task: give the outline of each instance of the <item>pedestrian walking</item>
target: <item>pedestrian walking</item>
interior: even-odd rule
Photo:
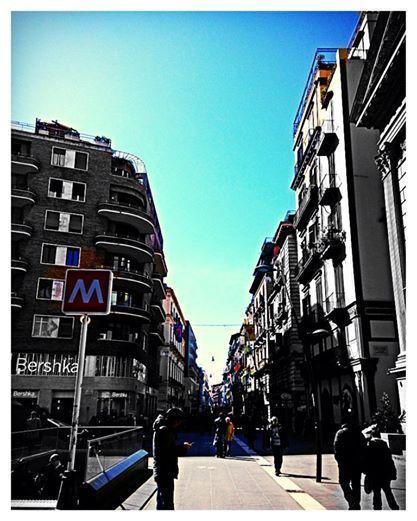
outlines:
[[[179,469],[178,466],[178,456],[185,455],[193,443],[185,442],[177,446],[177,432],[183,420],[183,413],[181,409],[175,407],[170,409],[163,415],[158,416],[153,425],[153,469],[155,482],[157,483],[157,510],[174,510],[174,480],[178,478]]]
[[[349,418],[347,420],[336,433],[334,441],[334,453],[339,469],[339,483],[341,487],[348,505],[348,510],[360,510],[361,494],[361,489],[360,487],[365,445],[366,441],[358,426],[354,424],[353,420]]]
[[[376,426],[371,429],[371,437],[368,442],[365,451],[364,465],[365,479],[365,491],[368,493],[373,492],[373,510],[382,510],[382,502],[381,491],[384,492],[387,502],[391,510],[399,510],[399,506],[396,501],[391,488],[391,481],[397,479],[397,471],[393,460],[391,451],[385,441],[381,439],[379,430]]]
[[[287,440],[287,436],[284,429],[276,416],[271,418],[270,425],[268,430],[269,434],[269,442],[272,452],[274,459],[275,474],[278,476],[281,474],[281,469],[283,461],[283,450],[288,446]]]
[[[226,427],[226,422],[224,417],[224,413],[220,412],[218,418],[214,422],[215,432],[214,436],[213,445],[216,450],[216,456],[220,458],[225,458],[225,449]]]
[[[226,423],[225,444],[225,454],[226,456],[230,456],[231,445],[234,437],[234,433],[235,429],[233,422],[232,422],[230,417],[226,417]]]

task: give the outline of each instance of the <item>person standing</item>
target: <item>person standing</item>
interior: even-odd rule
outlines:
[[[232,422],[230,417],[226,417],[226,428],[225,439],[226,443],[225,444],[225,454],[226,456],[230,456],[230,452],[232,441],[233,441],[235,428],[233,422]]]
[[[269,430],[269,441],[274,459],[275,473],[278,477],[281,473],[281,469],[283,460],[283,451],[287,445],[287,440],[284,429],[280,424],[278,418],[275,416],[271,418]]]
[[[223,412],[220,412],[218,418],[214,421],[215,430],[215,434],[213,444],[216,450],[216,456],[220,458],[224,458],[225,446],[226,427],[226,423]]]
[[[153,425],[153,467],[154,479],[157,484],[157,510],[174,510],[174,480],[178,478],[179,469],[178,466],[178,456],[185,455],[192,444],[187,442],[179,445],[176,444],[177,432],[183,420],[183,413],[181,409],[175,407],[170,409],[163,415],[158,416]]]
[[[42,427],[42,423],[37,413],[34,409],[30,414],[29,418],[26,421],[26,429],[30,432],[27,432],[26,437],[28,449],[31,450],[40,443],[41,439],[41,434],[40,430]]]
[[[353,420],[349,418],[336,433],[334,441],[334,455],[338,465],[339,471],[339,482],[350,510],[360,510],[361,494],[361,477],[365,445],[365,439],[358,426],[354,425]]]
[[[391,510],[399,510],[399,506],[396,501],[391,488],[391,481],[397,479],[397,471],[393,460],[391,451],[385,441],[380,438],[380,433],[377,427],[371,428],[371,437],[367,444],[365,451],[365,455],[364,468],[366,485],[365,490],[373,492],[373,506],[374,510],[382,510],[382,502],[381,491],[384,491],[387,502]]]
[[[43,493],[44,498],[56,499],[58,496],[61,484],[62,478],[64,474],[65,468],[62,463],[60,459],[58,454],[52,454],[49,459],[49,462],[45,469],[45,487]]]

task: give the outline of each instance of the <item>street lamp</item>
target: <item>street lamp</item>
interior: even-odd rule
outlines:
[[[283,284],[290,307],[291,313],[294,318],[299,336],[302,343],[303,351],[307,366],[312,389],[312,395],[314,416],[315,432],[316,458],[316,481],[321,483],[322,477],[322,443],[321,406],[320,393],[312,362],[311,349],[311,341],[317,341],[329,336],[330,332],[322,327],[310,332],[306,332],[302,327],[286,283],[286,280],[280,264],[276,265],[268,264],[262,264],[254,270],[261,274],[267,274],[277,272]]]

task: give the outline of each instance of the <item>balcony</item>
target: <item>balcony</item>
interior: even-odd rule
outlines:
[[[141,292],[146,293],[150,293],[152,290],[152,281],[149,275],[140,272],[132,269],[125,269],[121,267],[116,267],[113,265],[104,266],[104,265],[99,268],[104,269],[113,270],[114,280],[117,284],[124,285],[131,287],[135,286],[135,289]]]
[[[161,278],[153,276],[152,278],[153,284],[153,292],[156,298],[161,299],[165,299],[166,297],[166,293],[165,289],[164,284]]]
[[[313,244],[310,248],[305,248],[302,253],[302,257],[298,264],[295,278],[298,283],[304,284],[310,281],[314,275],[321,265],[320,249],[317,244]]]
[[[22,296],[16,292],[12,292],[11,295],[11,306],[13,310],[18,310],[22,309],[24,303],[24,299],[23,296]]]
[[[339,142],[336,132],[335,126],[333,120],[326,120],[322,122],[321,131],[319,139],[317,151],[317,155],[322,156],[327,156],[331,154],[336,148]]]
[[[295,177],[292,185],[297,184],[312,158],[316,153],[320,137],[321,129],[318,125],[313,129],[309,129],[305,140],[302,145],[298,148],[297,153],[297,162],[295,168]]]
[[[164,328],[158,325],[159,326],[154,326],[149,333],[150,340],[152,340],[156,342],[156,343],[160,345],[164,345],[165,341],[163,329]]]
[[[137,338],[134,338],[133,335],[129,335],[124,338],[114,337],[111,330],[99,334],[96,345],[99,349],[101,354],[122,356],[123,355],[133,355],[140,363],[147,363],[148,358],[140,343],[139,345]]]
[[[331,259],[335,261],[339,261],[344,258],[346,253],[345,246],[345,239],[346,235],[344,231],[338,229],[333,227],[327,227],[323,232],[320,239],[320,244],[321,256],[322,260],[326,260]]]
[[[112,315],[116,315],[120,317],[132,318],[141,322],[142,323],[149,323],[151,318],[149,311],[141,307],[138,307],[132,304],[116,304],[111,306],[111,310],[110,312]]]
[[[99,247],[110,253],[131,256],[140,263],[148,263],[152,262],[154,253],[152,248],[141,238],[129,235],[124,235],[111,232],[104,232],[96,236],[95,243],[96,247]]]
[[[26,175],[27,174],[35,173],[39,171],[39,162],[32,156],[28,155],[16,154],[12,154],[11,158],[12,162],[12,174]]]
[[[23,223],[15,223],[11,222],[12,239],[13,241],[17,241],[30,238],[32,235],[32,227]]]
[[[340,189],[340,183],[339,179],[336,174],[327,174],[324,178],[320,185],[319,192],[319,204],[322,206],[332,206],[341,200],[342,196]]]
[[[35,204],[36,200],[36,194],[27,187],[23,187],[19,188],[15,187],[12,187],[12,205],[16,207],[22,207]]]
[[[340,293],[335,293],[326,298],[325,302],[326,318],[331,321],[340,326],[348,324],[350,320],[348,312],[345,306],[345,300],[344,295],[341,291]]]
[[[20,258],[15,258],[14,260],[12,257],[11,264],[11,269],[16,271],[17,272],[21,272],[26,273],[27,271],[28,266],[28,262]]]
[[[166,318],[166,315],[161,303],[151,303],[151,309],[152,317],[159,323],[165,322]]]
[[[106,202],[102,202],[98,204],[98,213],[99,215],[107,218],[112,221],[132,225],[142,234],[150,234],[154,233],[154,224],[150,215],[143,210],[137,205],[115,202],[117,201],[108,201]]]
[[[166,277],[168,273],[168,270],[163,252],[161,251],[155,251],[154,256],[154,269],[155,273],[163,277]]]
[[[112,179],[112,185],[118,186],[131,189],[141,193],[142,195],[146,195],[147,191],[145,183],[143,177],[139,174],[134,173],[131,169],[120,167],[113,165],[112,168],[111,175],[115,177],[114,184]]]
[[[315,184],[311,184],[306,190],[302,199],[295,214],[294,221],[294,225],[298,230],[302,230],[306,225],[313,211],[316,207],[318,203],[318,188]]]

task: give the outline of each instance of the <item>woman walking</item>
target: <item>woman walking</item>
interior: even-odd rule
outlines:
[[[226,430],[225,443],[226,441],[225,452],[226,456],[230,456],[230,452],[232,441],[234,437],[234,433],[235,429],[234,425],[232,422],[230,417],[226,417]]]
[[[365,450],[365,492],[373,492],[373,506],[374,510],[382,510],[382,502],[381,491],[384,491],[387,502],[391,510],[400,510],[391,489],[391,481],[397,479],[397,474],[396,469],[391,452],[386,442],[381,439],[378,428],[374,427],[371,431],[371,437]]]

